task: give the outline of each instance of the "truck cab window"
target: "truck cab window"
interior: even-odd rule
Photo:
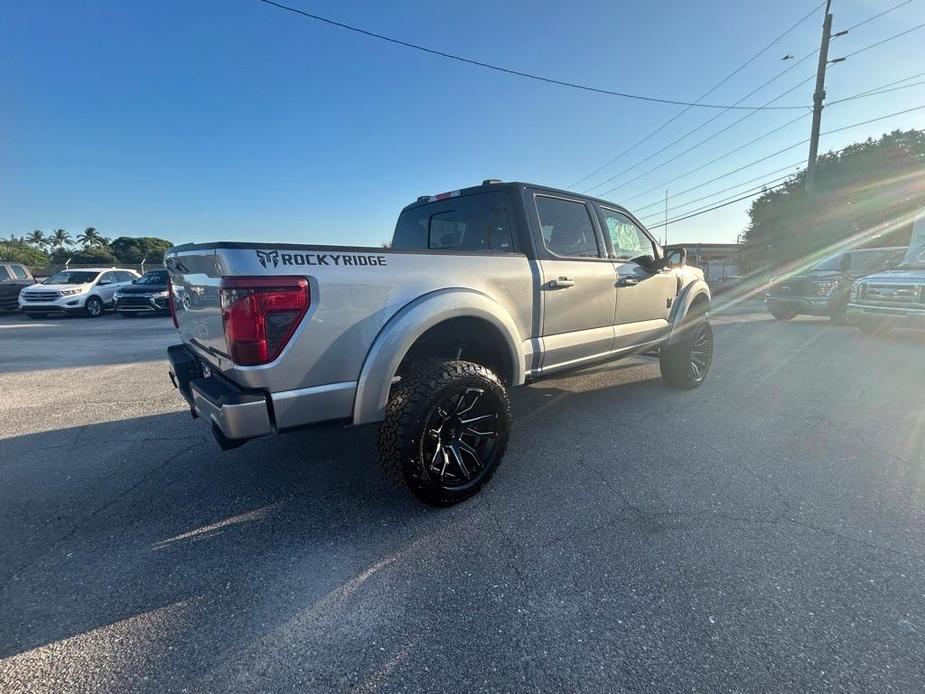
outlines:
[[[514,252],[510,220],[502,193],[484,193],[443,200],[411,208],[402,212],[397,224],[392,247],[399,250],[450,250],[460,252],[496,252],[507,253]]]
[[[642,229],[637,226],[629,217],[616,211],[602,208],[604,219],[612,244],[615,259],[627,260],[644,256],[655,256],[652,242]]]
[[[545,196],[536,196],[536,204],[545,247],[557,256],[566,257],[601,257],[596,235],[587,206],[584,203]]]

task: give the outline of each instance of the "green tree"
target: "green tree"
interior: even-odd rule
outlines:
[[[804,191],[805,171],[801,171],[780,187],[768,191],[753,201],[749,212],[750,223],[746,231],[744,264],[747,268],[801,266],[812,262],[842,247],[901,245],[909,243],[912,216],[925,206],[925,131],[916,130],[902,131],[896,130],[876,140],[870,139],[821,156],[818,161],[815,188],[810,194]]]
[[[22,239],[12,239],[10,240],[0,240],[0,261],[17,262],[33,266],[44,266],[49,263],[49,255],[42,250],[34,247]]]
[[[50,244],[53,249],[61,249],[65,246],[72,245],[73,240],[69,233],[63,229],[56,229],[50,237]]]
[[[108,247],[90,246],[78,250],[69,255],[71,259],[71,264],[84,265],[94,265],[111,266],[118,262],[115,256]]]
[[[41,249],[45,247],[48,241],[43,231],[39,230],[35,230],[26,236],[26,242],[33,246],[33,247]]]
[[[119,261],[123,263],[139,263],[144,259],[149,263],[162,262],[165,251],[173,245],[171,241],[153,237],[118,237],[111,242],[110,249]]]
[[[87,227],[82,234],[78,235],[77,241],[85,247],[83,248],[98,247],[105,247],[108,243],[108,239],[104,238],[94,227]]]

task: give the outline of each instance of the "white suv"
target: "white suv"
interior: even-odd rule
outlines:
[[[92,317],[100,316],[104,309],[113,307],[115,290],[126,286],[139,277],[138,273],[132,270],[116,268],[83,268],[62,270],[40,283],[27,287],[20,292],[18,303],[20,310],[32,318],[42,318],[51,313],[79,313]]]

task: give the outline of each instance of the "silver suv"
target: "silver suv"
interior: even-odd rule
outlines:
[[[42,282],[25,288],[20,292],[18,302],[20,310],[32,318],[42,318],[51,313],[64,313],[85,315],[91,317],[99,317],[105,309],[114,307],[114,295],[117,289],[127,286],[140,276],[134,270],[114,268],[94,268],[66,269],[56,273]]]

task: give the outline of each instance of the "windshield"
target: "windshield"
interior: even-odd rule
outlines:
[[[836,271],[841,270],[842,259],[844,255],[843,252],[829,257],[812,266],[810,270],[829,271]]]
[[[42,284],[53,285],[76,285],[89,283],[94,281],[99,274],[98,272],[90,271],[63,271],[55,274],[42,282]]]
[[[153,271],[145,273],[141,278],[134,280],[133,284],[163,285],[166,285],[168,280],[168,274],[166,270],[161,271]]]
[[[910,267],[921,268],[925,267],[925,245],[920,247],[909,256],[909,260],[902,263],[899,267]]]

